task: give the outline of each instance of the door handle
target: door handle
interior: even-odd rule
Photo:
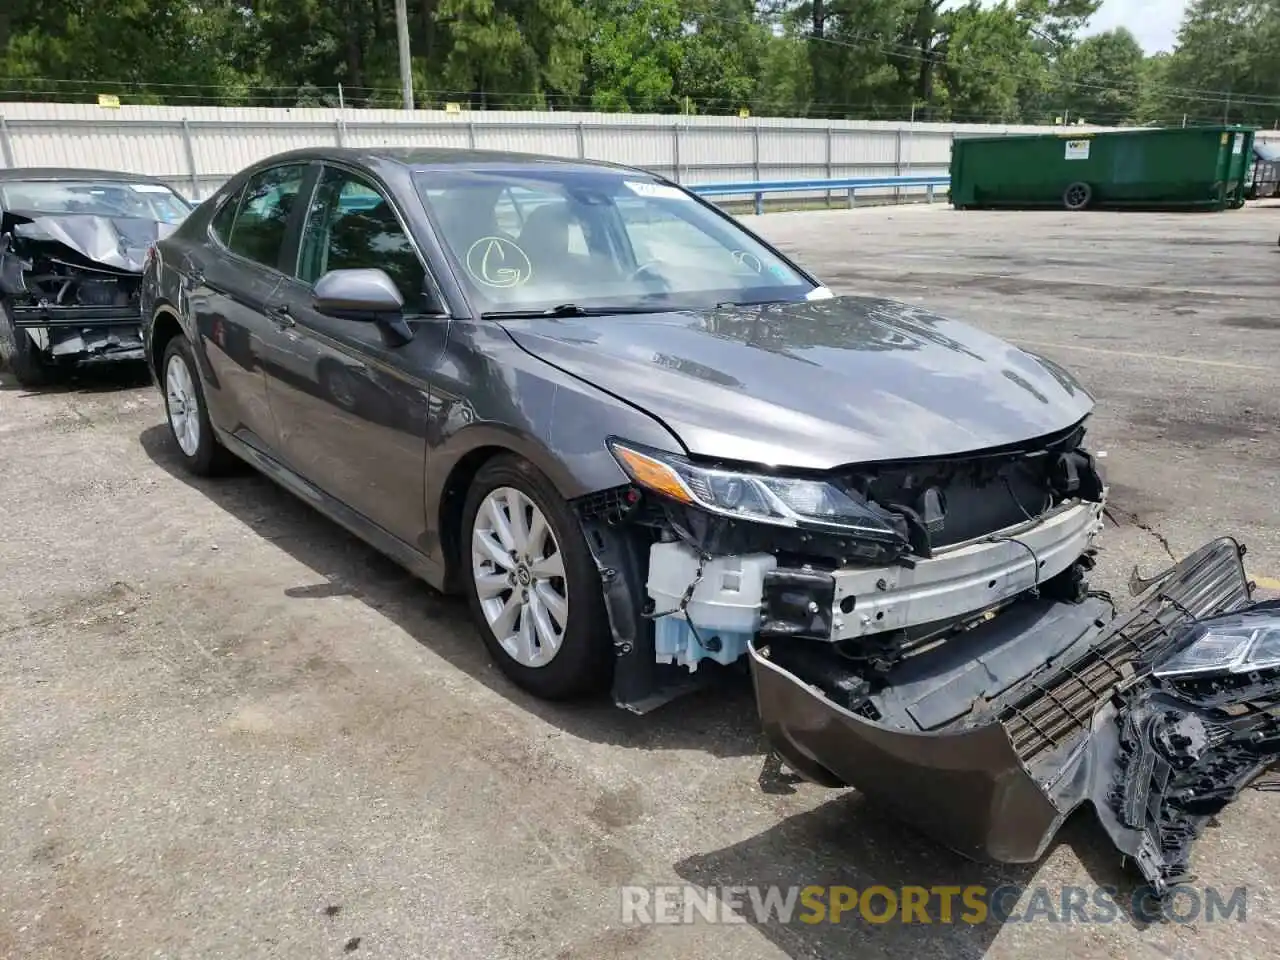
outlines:
[[[280,304],[268,306],[265,311],[267,316],[275,326],[282,329],[295,326],[295,321],[292,316],[287,305]]]

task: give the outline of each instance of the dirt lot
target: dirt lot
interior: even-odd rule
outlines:
[[[888,820],[852,792],[761,790],[762,746],[746,684],[706,694],[642,719],[603,704],[554,709],[519,694],[488,663],[459,603],[441,599],[298,502],[251,473],[210,484],[182,477],[169,451],[157,392],[123,371],[42,395],[0,389],[0,651],[0,958],[140,957],[684,957],[1249,957],[1271,955],[1279,932],[1280,804],[1251,790],[1200,843],[1194,863],[1201,884],[1248,888],[1247,921],[1146,926],[1124,912],[1113,924],[843,925],[622,926],[618,884],[953,884],[1132,885],[1132,879],[1086,815],[1072,820],[1043,864],[1023,869],[965,863]],[[818,270],[836,290],[887,293],[964,317],[1075,369],[1100,400],[1094,446],[1106,451],[1114,502],[1097,584],[1115,590],[1135,562],[1150,572],[1219,533],[1246,539],[1251,572],[1267,590],[1280,585],[1280,432],[1277,210],[1250,209],[1223,215],[1000,214],[901,209],[771,215],[752,223]]]

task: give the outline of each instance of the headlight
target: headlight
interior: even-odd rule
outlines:
[[[826,527],[832,531],[902,545],[907,541],[873,506],[825,481],[755,474],[700,466],[678,456],[610,441],[609,448],[623,469],[637,485],[671,499],[718,514],[785,527]]]
[[[1189,638],[1177,652],[1153,667],[1152,674],[1157,677],[1192,676],[1209,673],[1246,673],[1280,666],[1280,611],[1255,610],[1202,622],[1193,627]]]

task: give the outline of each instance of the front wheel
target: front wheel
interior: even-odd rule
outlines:
[[[0,361],[9,368],[20,385],[29,389],[45,386],[51,383],[53,371],[26,330],[15,326],[11,312],[7,306],[0,302]]]
[[[577,519],[546,477],[528,462],[512,455],[490,460],[478,473],[464,503],[462,557],[464,588],[483,640],[504,673],[522,688],[546,700],[562,700],[597,692],[606,686],[612,662],[612,647],[599,576]]]
[[[180,334],[169,340],[164,353],[161,382],[164,392],[167,419],[172,435],[187,471],[206,477],[220,472],[230,464],[231,456],[217,440],[209,419],[202,388],[189,342]]]

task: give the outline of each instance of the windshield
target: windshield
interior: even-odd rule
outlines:
[[[166,223],[177,223],[189,214],[191,207],[171,189],[161,184],[124,181],[102,181],[47,180],[43,181],[11,181],[0,183],[0,208],[39,214],[86,214],[99,216],[144,218]]]
[[[749,303],[804,299],[816,286],[732,222],[678,189],[637,174],[560,169],[548,171],[425,171],[415,174],[416,187],[440,236],[483,311],[493,313],[551,310],[569,304],[588,309],[702,308],[724,302]]]

